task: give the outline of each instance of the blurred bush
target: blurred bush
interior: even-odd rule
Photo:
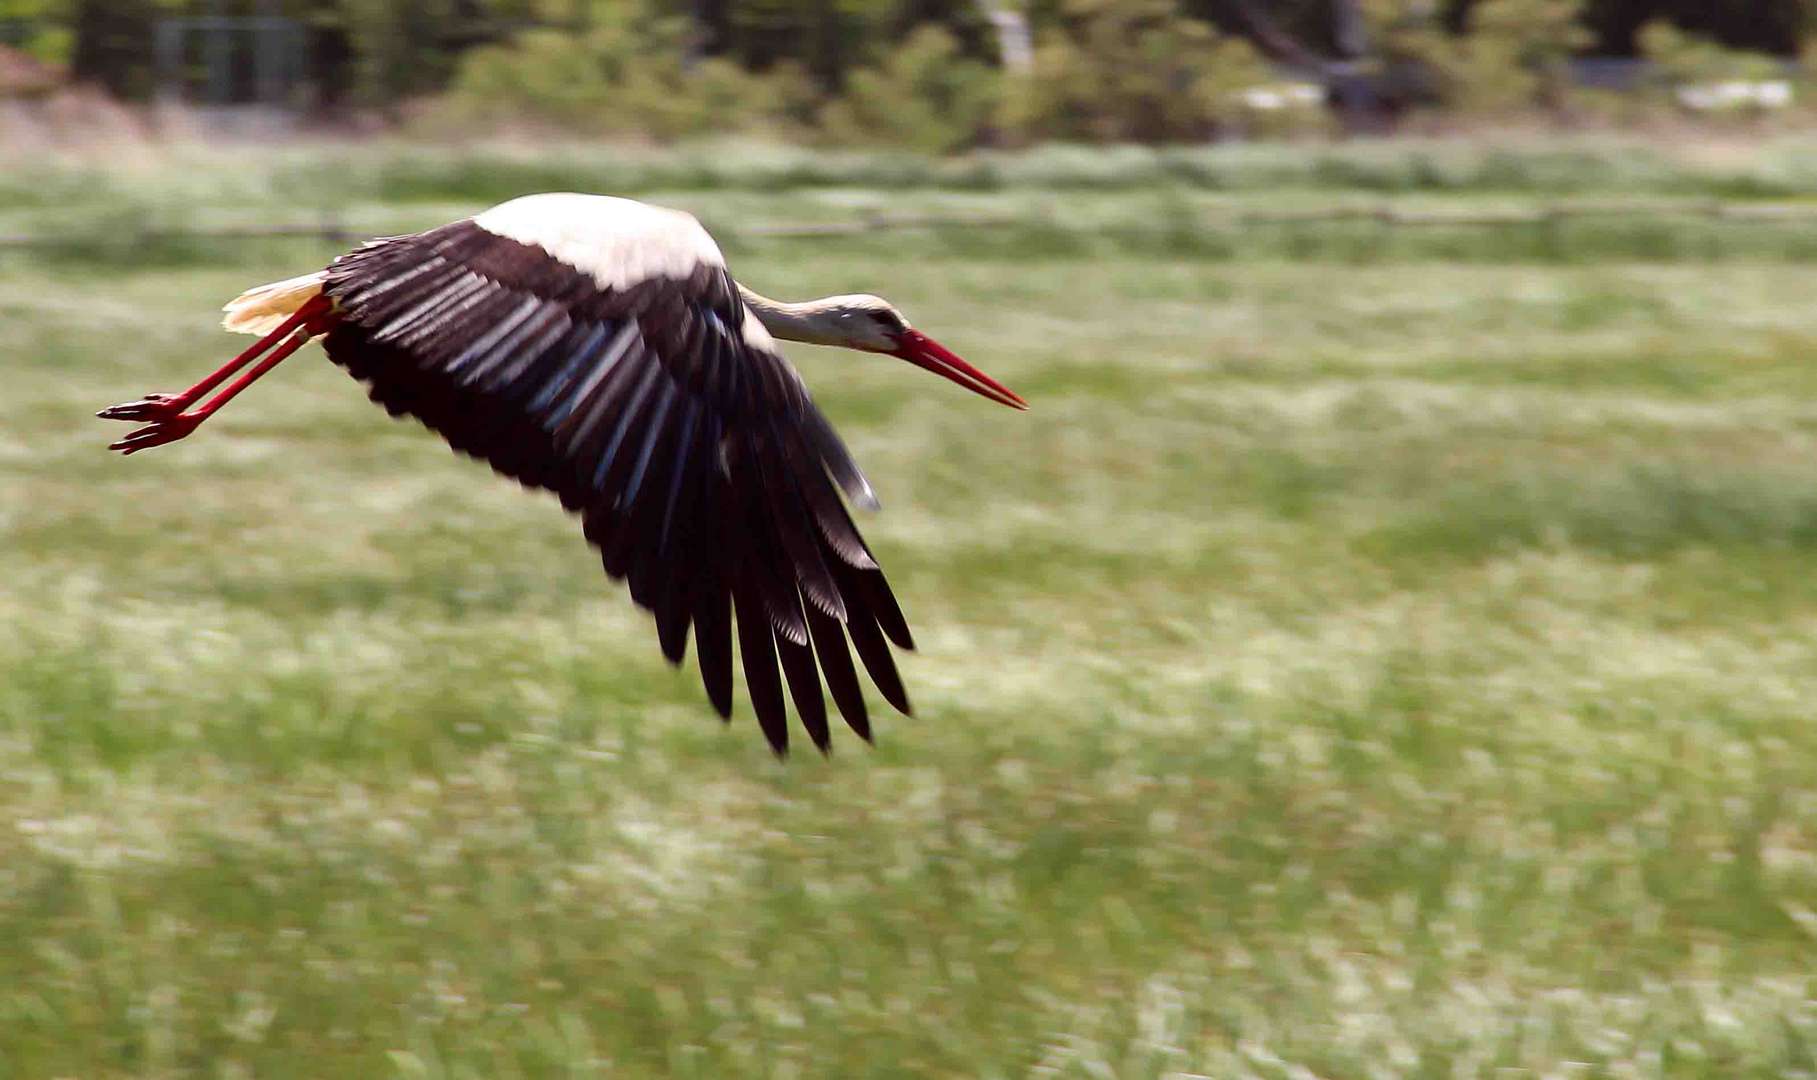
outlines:
[[[172,72],[158,70],[165,49],[147,47],[167,19],[180,16],[282,14],[302,30],[306,90],[295,99],[330,124],[411,121],[426,130],[462,135],[535,126],[584,136],[645,137],[661,143],[707,135],[759,133],[811,144],[890,147],[938,153],[1039,141],[1183,143],[1233,135],[1289,136],[1329,130],[1328,90],[1346,126],[1380,126],[1411,113],[1439,124],[1513,116],[1616,126],[1688,115],[1754,118],[1795,105],[1793,57],[1817,38],[1817,0],[1696,3],[1690,0],[101,0],[0,0],[0,46],[67,66],[73,77],[129,102],[150,100],[161,82],[250,85],[247,38],[190,39]],[[1583,57],[1636,57],[1651,61],[1650,75],[1585,90],[1572,71]],[[237,52],[223,68],[206,57]]]
[[[855,72],[845,93],[829,103],[819,117],[824,138],[837,143],[885,145],[941,154],[978,144],[991,130],[1001,97],[1002,80],[995,68],[963,56],[956,38],[937,26],[923,26],[874,66]]]
[[[1583,0],[1482,0],[1462,10],[1462,25],[1453,27],[1451,11],[1421,0],[1366,0],[1365,8],[1379,66],[1417,73],[1416,102],[1467,116],[1538,109],[1556,112],[1565,109],[1574,93],[1568,63],[1592,38],[1582,22]]]
[[[1643,55],[1653,63],[1655,76],[1650,85],[1655,97],[1704,120],[1754,120],[1791,106],[1795,92],[1792,74],[1784,63],[1753,52],[1728,48],[1711,39],[1660,21],[1646,25],[1637,38]]]
[[[1484,0],[1469,11],[1467,31],[1441,68],[1446,98],[1453,106],[1472,112],[1511,112],[1531,107],[1557,112],[1567,108],[1574,93],[1569,64],[1574,55],[1590,43],[1591,35],[1581,24],[1581,0]]]
[[[590,29],[578,34],[542,29],[523,32],[504,44],[481,47],[468,54],[458,68],[451,91],[427,117],[428,124],[450,121],[507,126],[533,121],[588,134],[648,135],[659,140],[740,131],[778,122],[786,115],[792,88],[787,80],[767,79],[716,57],[689,62],[690,24],[640,5],[601,6]]]
[[[644,3],[598,4],[584,34],[535,29],[468,53],[457,70],[450,91],[421,121],[432,129],[513,128],[527,120],[586,134],[636,134],[662,141],[708,134],[775,132],[838,145],[886,146],[931,153],[1050,139],[1102,142],[1194,142],[1240,128],[1251,112],[1241,94],[1274,78],[1251,46],[1181,14],[1173,0],[1065,0],[1059,17],[1039,35],[1030,72],[1013,74],[968,53],[960,37],[935,24],[920,24],[828,89],[804,66],[788,60],[756,73],[721,57],[700,57],[695,25]],[[1269,117],[1275,131],[1298,113],[1283,111]]]
[[[1236,124],[1244,109],[1239,93],[1245,88],[1269,82],[1273,76],[1254,49],[1243,41],[1217,33],[1208,24],[1184,17],[1170,0],[1065,0],[1057,23],[1038,36],[1032,72],[1024,83],[1013,88],[1006,113],[1008,127],[1026,137],[1114,142],[1160,142],[1202,140]]]

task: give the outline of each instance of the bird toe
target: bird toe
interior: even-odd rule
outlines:
[[[120,404],[102,410],[96,414],[98,418],[123,421],[153,421],[175,416],[184,409],[184,403],[174,395],[154,393],[138,400]]]
[[[108,449],[130,456],[136,452],[177,441],[192,434],[200,419],[180,415],[167,420],[156,422],[136,430],[125,437],[109,445]]]

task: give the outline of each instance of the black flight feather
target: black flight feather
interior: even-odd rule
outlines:
[[[784,678],[804,729],[818,748],[830,745],[824,687],[854,733],[871,738],[853,650],[888,703],[907,713],[910,706],[889,646],[913,647],[905,619],[838,493],[874,507],[870,486],[787,362],[769,346],[744,339],[745,309],[724,268],[703,264],[680,278],[654,278],[611,289],[541,248],[507,239],[468,221],[364,246],[329,267],[326,290],[341,317],[325,338],[330,358],[368,386],[371,398],[394,416],[413,416],[461,451],[530,486],[550,490],[580,519],[608,574],[628,580],[633,599],[653,612],[664,657],[680,663],[691,629],[701,680],[715,711],[728,718],[733,708],[733,633],[737,634],[747,689],[765,737],[780,754],[788,746]]]

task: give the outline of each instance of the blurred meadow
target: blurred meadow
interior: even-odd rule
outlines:
[[[1405,143],[987,155],[942,162],[885,154],[295,148],[249,161],[217,151],[10,163],[0,181],[0,511],[0,1076],[999,1077],[1789,1076],[1817,1067],[1817,338],[1817,222],[1656,216],[1465,229],[1293,221],[1287,211],[1352,204],[1424,212],[1534,209],[1559,198],[1800,201],[1817,192],[1817,142],[1679,150],[1562,142],[1497,148]],[[791,355],[873,479],[886,509],[862,521],[923,645],[903,666],[919,715],[882,719],[877,742],[772,760],[746,706],[722,729],[688,666],[677,672],[552,498],[530,495],[379,410],[313,350],[284,366],[191,440],[122,461],[93,410],[153,389],[179,390],[243,344],[215,330],[218,306],[247,285],[314,269],[338,252],[318,239],[192,237],[186,229],[326,220],[359,235],[430,226],[522,191],[609,190],[693,210],[719,233],[741,278],[782,298],[871,289],[1034,403],[1015,416],[887,359],[795,347]],[[932,224],[812,239],[758,229],[888,214],[926,214]]]

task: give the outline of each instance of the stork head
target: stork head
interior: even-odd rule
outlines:
[[[1021,410],[1029,408],[1024,399],[920,331],[913,329],[900,311],[884,299],[867,293],[827,298],[824,302],[828,328],[837,339],[831,342],[855,349],[892,355],[950,380],[996,402]]]

